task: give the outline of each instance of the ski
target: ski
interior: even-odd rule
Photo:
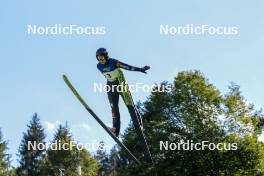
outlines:
[[[141,148],[143,149],[145,161],[148,163],[149,163],[153,164],[153,160],[147,143],[145,136],[143,132],[143,123],[141,120],[141,117],[135,105],[133,103],[131,110],[129,109],[132,121],[136,132],[140,142]],[[130,94],[132,101],[133,101],[132,97]],[[141,121],[141,123],[139,122]]]
[[[134,102],[128,85],[126,82],[123,72],[120,69],[119,71],[119,82],[120,84],[124,89],[123,93],[122,91],[123,98],[127,107],[133,123],[136,133],[139,139],[141,149],[143,150],[144,156],[146,162],[149,163],[153,164],[153,160],[147,143],[145,136],[143,132],[143,124],[142,119],[139,112],[136,107]]]
[[[116,137],[104,123],[93,111],[84,100],[80,95],[76,89],[74,87],[69,80],[66,75],[63,75],[63,79],[64,81],[70,89],[75,96],[79,101],[85,108],[94,118],[102,127],[115,141],[118,145],[125,150],[126,154],[138,164],[140,165],[141,164],[139,160],[135,157],[127,147]]]

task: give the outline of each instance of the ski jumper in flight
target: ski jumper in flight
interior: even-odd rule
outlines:
[[[111,128],[111,130],[117,137],[119,136],[120,128],[120,119],[119,104],[118,106],[119,100],[119,96],[120,94],[125,103],[132,118],[137,118],[141,116],[139,114],[135,107],[131,94],[125,81],[125,78],[121,69],[121,68],[127,70],[132,71],[136,71],[144,73],[150,68],[149,66],[145,66],[141,68],[136,67],[126,64],[115,59],[109,57],[108,54],[107,50],[104,48],[99,48],[96,52],[96,57],[98,61],[97,67],[100,72],[104,75],[107,80],[107,84],[109,89],[107,91],[108,98],[111,106],[113,121],[113,128]],[[138,119],[139,122],[142,119]],[[138,117],[133,117],[136,115]]]

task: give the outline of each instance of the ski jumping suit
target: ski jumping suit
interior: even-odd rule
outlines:
[[[135,110],[133,100],[125,80],[123,73],[120,68],[121,68],[132,71],[141,71],[141,69],[137,67],[131,66],[127,64],[121,62],[115,59],[111,58],[109,58],[105,64],[98,63],[97,66],[98,70],[106,77],[107,81],[107,85],[110,89],[107,90],[107,93],[109,101],[111,106],[113,121],[113,127],[117,129],[117,134],[119,134],[120,130],[120,121],[119,104],[118,106],[119,100],[119,95],[121,95],[126,105],[131,116],[132,117],[136,117],[134,116],[140,117],[137,110]]]

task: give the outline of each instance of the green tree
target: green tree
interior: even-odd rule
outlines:
[[[96,159],[100,166],[98,175],[101,176],[109,175],[111,172],[112,168],[112,164],[110,160],[110,158],[106,152],[106,149],[103,147],[98,147],[98,148],[94,157]],[[102,140],[100,143],[100,146],[105,146],[105,144]]]
[[[46,171],[50,175],[57,175],[61,171],[59,170],[64,170],[64,174],[68,176],[75,176],[77,175],[78,163],[80,163],[81,168],[83,176],[92,176],[96,175],[99,167],[97,162],[93,159],[86,149],[82,149],[80,152],[76,147],[76,144],[73,139],[70,133],[70,130],[66,124],[65,126],[59,125],[59,126],[52,142],[57,148],[54,148],[57,150],[50,148],[47,153],[46,164]],[[67,146],[64,149],[63,146]]]
[[[52,147],[56,146],[56,150],[50,149],[48,150],[47,155],[48,159],[50,166],[49,164],[50,169],[49,174],[54,175],[58,175],[59,171],[59,169],[65,169],[65,174],[68,175],[72,175],[74,172],[76,176],[77,170],[77,162],[75,152],[72,150],[63,150],[63,148],[59,148],[60,146],[65,145],[70,145],[71,141],[73,141],[68,127],[67,125],[65,126],[59,125],[59,126],[55,134],[54,138],[52,142],[54,144]]]
[[[10,163],[9,156],[11,155],[7,154],[7,142],[3,140],[2,132],[0,128],[0,176],[4,176],[7,175],[9,167],[9,161]]]
[[[23,138],[20,145],[19,150],[19,158],[20,156],[19,163],[20,164],[17,170],[17,175],[37,176],[43,174],[41,173],[43,166],[43,160],[45,152],[45,150],[42,150],[37,147],[36,146],[41,143],[45,144],[44,140],[45,138],[44,130],[40,122],[40,120],[37,114],[38,113],[35,113],[32,118],[32,119],[27,127],[27,132],[23,134]],[[34,147],[32,146],[35,145]]]
[[[80,151],[80,165],[82,169],[81,168],[82,172],[82,176],[96,176],[98,173],[98,171],[100,167],[99,163],[94,159],[86,149],[84,149]]]
[[[220,91],[214,86],[198,71],[179,72],[172,85],[172,91],[166,92],[152,92],[147,101],[142,104],[140,108],[144,124],[144,129],[155,163],[156,170],[159,175],[200,175],[204,176],[209,175],[262,175],[264,171],[264,150],[263,143],[257,141],[257,137],[261,134],[262,129],[261,124],[263,117],[262,112],[255,110],[253,105],[247,103],[241,94],[238,86],[233,84],[229,87],[229,91],[226,95],[221,95]],[[204,141],[215,144],[222,143],[226,145],[232,143],[237,145],[237,150],[210,150],[206,148],[205,150],[166,150],[160,147],[160,141],[171,143],[178,143],[185,142],[200,143]],[[154,168],[146,165],[138,166],[128,159],[122,148],[119,153],[120,157],[124,160],[129,160],[121,165],[118,170],[120,175],[153,175]],[[142,159],[142,151],[132,125],[127,128],[122,140],[132,151],[138,158]],[[163,85],[170,85],[164,81]]]

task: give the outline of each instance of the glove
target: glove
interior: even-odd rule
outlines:
[[[146,74],[148,72],[145,72],[151,68],[148,66],[143,66],[145,67],[141,68],[140,69],[141,72]]]

